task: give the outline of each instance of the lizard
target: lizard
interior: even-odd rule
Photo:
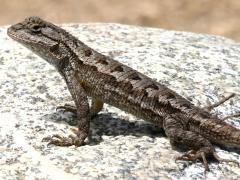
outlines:
[[[233,160],[222,159],[217,154],[213,144],[229,147],[240,148],[240,129],[229,124],[223,119],[211,113],[211,110],[234,96],[234,93],[218,102],[205,108],[198,107],[166,86],[119,62],[94,50],[63,29],[36,16],[32,16],[27,18],[23,21],[8,28],[7,33],[10,37],[28,48],[54,66],[61,75],[65,81],[76,106],[67,105],[59,107],[76,113],[78,121],[77,129],[75,135],[63,136],[57,134],[45,139],[51,144],[59,146],[80,146],[84,145],[89,133],[91,119],[95,116],[102,110],[104,103],[114,106],[135,116],[152,123],[164,129],[166,135],[170,140],[171,146],[186,150],[185,154],[175,159],[180,160],[196,162],[198,160],[202,161],[205,171],[209,171],[208,160],[212,158],[220,162],[224,161],[231,162],[237,162]],[[88,100],[89,96],[92,98],[91,106]]]

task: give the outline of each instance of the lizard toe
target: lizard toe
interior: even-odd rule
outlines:
[[[76,136],[69,135],[68,137],[63,136],[56,134],[54,134],[54,135],[43,138],[42,142],[48,142],[48,145],[52,145],[51,144],[58,146],[70,146],[74,145],[78,147],[79,146],[84,145],[84,140],[81,139]]]
[[[65,113],[66,112],[70,112],[74,114],[77,114],[77,110],[75,106],[68,104],[63,105],[65,106],[59,106],[55,109],[58,110],[56,111],[61,110]]]
[[[225,163],[233,163],[237,165],[239,167],[240,167],[240,163],[238,161],[229,159],[223,159],[218,156],[216,152],[215,153],[214,151],[213,156],[219,163],[227,162]]]

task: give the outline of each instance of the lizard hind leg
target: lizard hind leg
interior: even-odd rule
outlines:
[[[197,162],[198,160],[202,161],[203,164],[205,169],[205,173],[210,170],[209,167],[208,162],[208,158],[211,157],[218,161],[219,163],[224,162],[230,163],[234,163],[240,166],[239,162],[238,162],[234,160],[223,159],[218,156],[215,150],[210,141],[199,134],[188,130],[185,130],[180,120],[172,117],[167,117],[169,118],[164,119],[164,125],[163,127],[166,133],[170,140],[170,143],[175,147],[177,147],[182,149],[186,149],[190,150],[181,156],[176,158],[176,160],[181,160],[186,161]]]
[[[189,161],[193,162],[197,162],[198,160],[202,161],[205,169],[205,172],[210,170],[209,169],[207,158],[213,155],[215,151],[215,150],[211,143],[205,138],[199,134],[196,133],[185,129],[184,128],[180,120],[172,117],[169,117],[164,120],[164,126],[163,126],[167,136],[168,136],[172,145],[172,146],[177,147],[181,149],[187,149],[191,151],[189,151],[183,155],[175,159],[178,160]]]

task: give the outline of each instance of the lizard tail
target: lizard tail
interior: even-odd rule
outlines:
[[[220,119],[209,119],[200,124],[200,134],[208,139],[212,142],[216,144],[218,144],[225,147],[236,148],[240,148],[240,129],[238,129]]]

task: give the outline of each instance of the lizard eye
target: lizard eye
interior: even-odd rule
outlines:
[[[34,24],[31,26],[31,30],[36,33],[40,32],[41,30],[41,26],[38,24]]]

